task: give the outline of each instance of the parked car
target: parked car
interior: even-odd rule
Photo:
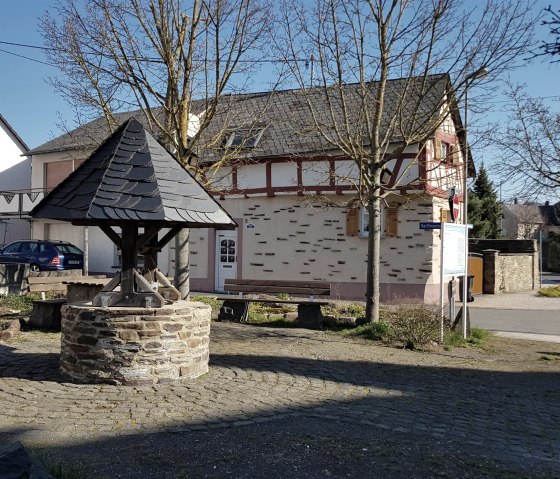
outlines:
[[[76,246],[64,241],[30,240],[21,240],[9,244],[0,250],[0,255],[19,259],[30,264],[30,270],[34,272],[41,271],[72,269],[82,269],[83,265],[83,252]]]
[[[25,258],[20,258],[16,256],[0,254],[0,264],[4,264],[25,263],[29,263],[29,260]]]

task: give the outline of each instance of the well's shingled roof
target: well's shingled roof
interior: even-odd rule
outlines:
[[[45,218],[76,222],[80,224],[100,224],[118,225],[125,221],[132,220],[144,223],[165,221],[168,226],[181,225],[188,227],[202,227],[235,228],[235,222],[189,173],[146,131],[141,123],[134,119],[130,119],[122,125],[77,169],[32,210],[31,216],[35,218]]]
[[[374,111],[376,82],[372,82],[366,86],[367,91],[365,99],[358,83],[331,87],[328,98],[323,88],[308,89],[307,95],[299,90],[290,90],[248,94],[228,95],[221,97],[215,114],[207,129],[203,132],[198,149],[198,156],[203,161],[213,161],[222,157],[223,136],[236,129],[249,127],[266,129],[255,149],[244,149],[239,156],[258,158],[296,156],[338,150],[317,131],[306,100],[310,99],[319,121],[323,123],[325,131],[336,141],[337,132],[332,126],[332,113],[336,120],[344,121],[339,93],[343,91],[346,110],[349,114],[348,123],[351,128],[363,128],[364,119],[359,116],[364,110],[360,105],[364,100]],[[400,130],[411,132],[414,128],[420,128],[439,114],[450,88],[449,75],[442,74],[423,77],[389,80],[386,93],[386,115],[383,119],[384,128],[388,128],[390,119],[398,112],[397,125],[391,132],[391,141],[398,141],[402,138]],[[105,119],[98,119],[31,150],[27,154],[35,154],[96,147],[109,134]],[[117,121],[124,121],[132,116],[146,125],[141,111],[116,114]],[[207,102],[198,100],[191,104],[192,113],[202,116]],[[455,111],[454,118],[460,124],[459,114]]]

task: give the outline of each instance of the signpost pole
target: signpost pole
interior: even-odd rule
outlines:
[[[444,249],[445,227],[445,223],[441,223],[441,233],[440,262],[440,338],[442,345],[444,340]]]

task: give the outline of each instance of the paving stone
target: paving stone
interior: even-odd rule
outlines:
[[[58,368],[59,339],[54,335],[29,335],[30,341],[13,343],[0,351],[0,433],[16,440],[23,437],[19,430],[25,430],[25,440],[48,441],[56,439],[94,441],[98,438],[135,434],[140,430],[151,432],[174,432],[243,427],[294,418],[367,425],[384,433],[390,432],[408,438],[457,439],[466,447],[530,458],[547,458],[556,464],[560,457],[560,429],[554,426],[560,423],[560,387],[557,374],[521,373],[506,364],[468,362],[462,358],[434,356],[374,347],[370,343],[348,340],[318,331],[282,330],[219,323],[212,325],[210,371],[206,376],[186,383],[137,386],[74,384],[61,377]]]

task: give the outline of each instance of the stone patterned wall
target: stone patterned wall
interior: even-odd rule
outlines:
[[[67,305],[62,308],[61,370],[74,379],[87,382],[104,382],[113,384],[148,385],[198,377],[208,371],[211,307],[201,303],[180,301],[162,308],[97,308],[81,305]]]
[[[367,238],[346,235],[346,207],[327,207],[313,199],[291,196],[286,196],[227,199],[220,203],[234,218],[243,218],[242,270],[244,278],[263,279],[274,277],[280,279],[302,279],[361,284],[365,282],[367,247]],[[439,276],[431,274],[434,263],[439,261],[438,233],[420,230],[419,221],[436,221],[435,210],[439,214],[431,196],[402,203],[398,210],[398,234],[395,238],[386,236],[382,239],[381,270],[381,282],[389,284],[409,284],[424,285],[439,282]],[[209,246],[191,237],[192,250],[200,254],[202,249]],[[341,201],[341,197],[332,197],[333,200]]]
[[[499,253],[489,254],[484,252],[484,282],[485,284],[484,293],[489,294],[494,294],[539,289],[538,253],[515,254]]]

